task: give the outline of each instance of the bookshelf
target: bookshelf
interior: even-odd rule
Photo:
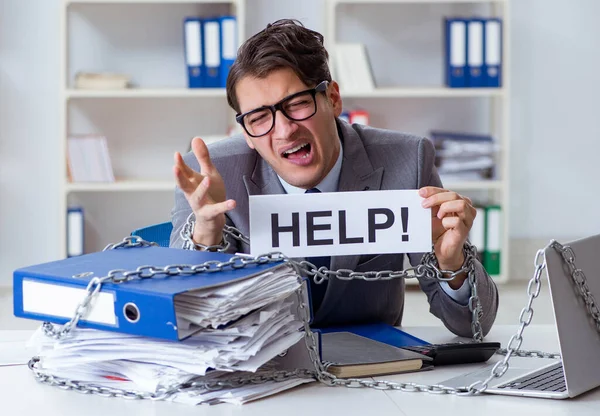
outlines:
[[[333,62],[336,44],[340,42],[362,42],[366,47],[376,87],[371,91],[345,91],[341,85],[343,104],[370,111],[371,125],[428,136],[428,129],[440,129],[469,131],[470,128],[495,136],[499,149],[496,162],[497,174],[495,180],[460,181],[452,180],[444,181],[444,187],[467,195],[475,201],[502,206],[501,245],[501,274],[493,277],[498,284],[508,282],[509,260],[509,141],[510,56],[509,0],[325,0],[325,42]],[[446,88],[443,81],[443,35],[442,24],[444,16],[478,16],[503,18],[502,44],[503,63],[502,88]],[[335,63],[332,67],[335,76]]]
[[[234,124],[233,113],[227,104],[225,88],[188,89],[184,50],[183,19],[189,16],[235,15],[237,19],[238,44],[245,38],[246,0],[62,0],[60,11],[60,131],[57,146],[59,164],[64,170],[59,188],[60,196],[59,238],[57,242],[64,258],[67,244],[66,213],[69,206],[83,207],[85,222],[85,252],[102,250],[108,243],[119,241],[135,228],[165,221],[169,218],[175,184],[171,171],[174,151],[187,152],[191,138],[198,135],[212,141],[226,136],[227,129]],[[76,134],[98,134],[106,136],[116,181],[105,183],[74,183],[67,179],[67,137]],[[78,71],[115,72],[129,75],[133,83],[131,88],[115,90],[84,90],[75,88],[74,76]]]

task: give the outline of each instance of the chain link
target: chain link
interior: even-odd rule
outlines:
[[[38,381],[66,389],[112,397],[135,399],[163,400],[176,393],[194,390],[215,390],[274,381],[281,381],[294,377],[314,378],[327,386],[365,387],[383,390],[396,390],[408,392],[426,392],[435,394],[473,395],[483,393],[494,378],[502,377],[509,368],[509,361],[511,356],[560,359],[560,354],[521,350],[524,329],[531,323],[533,315],[532,303],[540,294],[542,273],[546,265],[543,258],[545,249],[551,247],[559,251],[570,270],[570,274],[584,301],[587,309],[600,333],[600,310],[587,285],[583,271],[575,266],[575,255],[570,247],[561,245],[552,239],[550,244],[536,253],[534,274],[528,285],[528,303],[519,316],[519,330],[511,338],[506,349],[498,350],[505,358],[496,364],[487,379],[478,381],[465,388],[452,388],[444,386],[350,378],[339,378],[327,372],[320,358],[317,338],[310,328],[310,306],[306,304],[302,287],[297,290],[297,312],[303,323],[304,339],[314,370],[277,371],[259,373],[221,380],[205,380],[201,378],[153,393],[138,392],[97,386],[58,378],[44,373],[36,367],[39,360],[35,357],[28,363]],[[478,343],[484,338],[480,321],[483,313],[477,291],[475,279],[475,267],[476,247],[466,243],[464,249],[465,260],[460,270],[454,271],[440,270],[434,252],[426,253],[418,266],[399,271],[355,272],[347,269],[329,270],[325,267],[318,268],[308,261],[293,261],[281,253],[275,252],[255,257],[233,256],[228,262],[210,261],[196,265],[171,265],[163,267],[141,266],[134,271],[113,270],[105,277],[92,279],[88,285],[84,299],[78,307],[73,318],[59,329],[47,322],[42,325],[45,334],[57,340],[67,335],[87,313],[92,301],[104,282],[121,283],[134,279],[152,278],[159,274],[169,276],[221,271],[229,267],[233,269],[242,268],[250,264],[261,264],[284,261],[290,264],[300,277],[303,272],[318,285],[329,279],[377,281],[404,278],[435,278],[441,281],[450,280],[462,273],[467,273],[467,280],[471,288],[471,296],[468,304],[472,317],[473,340]],[[128,237],[119,243],[106,246],[105,250],[153,245],[137,237]],[[224,233],[248,245],[250,240],[234,227],[226,226]],[[188,245],[192,242],[193,219],[191,215],[181,234]],[[228,242],[226,247],[214,246],[219,251],[224,251],[229,247]]]

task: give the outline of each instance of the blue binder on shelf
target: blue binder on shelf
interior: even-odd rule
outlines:
[[[465,19],[453,18],[445,18],[445,81],[447,87],[456,88],[463,88],[468,86],[467,81],[467,68],[466,64],[467,56],[467,22]]]
[[[202,20],[202,34],[204,57],[205,70],[203,80],[203,86],[207,88],[221,88],[221,82],[221,27],[219,18],[207,18]]]
[[[202,26],[201,19],[192,17],[184,19],[184,50],[187,73],[188,84],[188,88],[201,88],[203,85],[203,81],[205,69],[203,62],[204,60],[202,36]]]
[[[487,83],[485,75],[486,71],[485,56],[485,31],[484,29],[485,19],[473,18],[468,21],[467,36],[467,83],[469,87],[476,88],[486,87]]]
[[[154,247],[123,248],[92,253],[18,269],[13,274],[14,316],[63,324],[69,321],[85,295],[87,286],[93,277],[104,277],[112,270],[132,271],[143,265],[162,267],[169,265],[196,265],[211,260],[228,261],[233,255],[216,252],[204,252],[152,246]],[[124,283],[104,283],[88,315],[77,324],[82,327],[178,341],[192,334],[184,334],[178,329],[175,305],[175,295],[192,290],[210,288],[255,276],[278,266],[288,267],[282,261],[267,264],[253,265],[235,269],[229,268],[223,271],[190,275],[168,276],[164,275],[149,279],[134,279]]]
[[[231,67],[236,59],[238,43],[237,30],[237,22],[235,16],[222,16],[219,18],[220,24],[220,38],[221,54],[220,87],[225,88],[228,75]]]
[[[497,88],[502,86],[502,20],[498,18],[485,19],[485,28],[484,32],[485,42],[485,83],[487,87]]]

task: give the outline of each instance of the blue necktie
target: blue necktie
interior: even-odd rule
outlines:
[[[315,284],[312,278],[309,281],[311,296],[313,316],[317,312],[323,300],[327,286],[327,281],[325,281],[320,284]],[[320,257],[309,257],[305,259],[315,265],[317,269],[323,266],[329,268],[330,264],[331,256],[322,256]],[[316,188],[312,188],[305,191],[306,194],[313,193],[320,193],[321,191]]]

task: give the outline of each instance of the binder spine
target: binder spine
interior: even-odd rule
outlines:
[[[205,69],[203,86],[207,88],[217,88],[221,87],[221,43],[220,24],[219,19],[204,19],[202,22],[202,33]]]
[[[79,256],[84,254],[84,239],[85,235],[84,230],[84,216],[82,207],[71,207],[67,209],[67,256],[70,257]]]
[[[235,16],[222,16],[220,19],[220,25],[221,39],[220,38],[221,53],[220,87],[225,88],[228,75],[231,67],[236,59],[238,42],[237,41],[237,22]]]
[[[198,18],[186,18],[184,21],[184,38],[185,60],[187,70],[188,88],[202,88],[204,70],[203,59],[201,20]]]
[[[484,19],[471,19],[468,23],[467,35],[468,33],[467,50],[468,84],[469,87],[479,88],[487,86],[486,79],[484,75],[486,71],[484,58],[485,54],[485,42]]]
[[[486,66],[485,79],[487,87],[497,88],[502,86],[502,20],[498,18],[493,18],[485,20],[485,62]]]
[[[467,44],[467,25],[465,20],[461,19],[448,19],[445,19],[445,60],[446,66],[445,71],[446,77],[446,86],[453,88],[463,88],[467,86],[466,56]]]

